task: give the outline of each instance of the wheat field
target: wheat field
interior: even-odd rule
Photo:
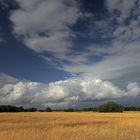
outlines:
[[[34,113],[1,113],[0,116],[0,140],[140,140],[140,113],[138,112],[133,112],[127,113],[129,112],[121,113],[106,113],[80,112],[69,113],[59,112],[43,113],[45,112],[36,112]]]

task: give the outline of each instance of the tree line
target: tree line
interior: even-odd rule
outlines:
[[[0,105],[0,112],[48,112],[57,111],[72,112],[84,111],[87,112],[85,111],[89,112],[87,111],[98,112],[116,112],[131,111],[140,111],[140,107],[132,106],[125,106],[118,104],[114,102],[108,102],[104,104],[97,107],[84,108],[80,109],[75,108],[71,108],[59,110],[55,110],[50,108],[51,107],[47,107],[44,109],[40,110],[36,108],[23,108],[22,106],[20,107],[8,105]]]
[[[36,111],[41,112],[46,112],[44,111],[48,112],[52,112],[52,109],[49,107],[45,108],[44,110],[40,110],[36,108],[30,107],[32,108],[25,108],[21,106],[20,107],[9,105],[0,105],[0,112],[38,112]]]

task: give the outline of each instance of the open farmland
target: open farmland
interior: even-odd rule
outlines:
[[[66,113],[62,112],[42,113],[37,112],[35,113],[1,113],[0,116],[0,140],[140,140],[140,114],[139,112],[112,113],[102,113],[82,112]]]

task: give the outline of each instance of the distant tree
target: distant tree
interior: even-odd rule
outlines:
[[[124,111],[140,111],[140,107],[130,106],[125,106],[124,109]]]
[[[49,107],[48,107],[44,110],[47,112],[52,112],[52,109]]]
[[[74,112],[74,109],[73,108],[69,108],[64,110],[66,112]]]
[[[72,112],[79,111],[92,111],[97,112],[95,111],[102,112],[116,112],[131,111],[140,111],[140,106],[123,106],[114,102],[109,102],[107,103],[106,103],[102,105],[101,105],[98,107],[93,107],[80,109],[74,108],[76,109],[70,108],[62,110],[64,109],[55,110],[58,111]],[[9,105],[0,105],[0,112],[37,112],[35,111],[44,112],[52,112],[53,110],[49,107],[47,107],[47,108],[43,110],[39,110],[36,108],[25,108],[25,109],[21,106],[22,107],[18,107]]]
[[[45,110],[41,109],[37,111],[41,112],[45,112]]]
[[[23,107],[19,107],[8,105],[0,105],[0,112],[20,112],[24,111],[24,108]]]
[[[114,102],[110,102],[106,103],[98,107],[98,111],[101,112],[123,112],[123,106]]]
[[[36,112],[37,110],[37,108],[35,108],[31,107],[33,108],[27,108],[23,110],[26,112]]]
[[[36,112],[37,110],[37,108],[30,108],[30,112]]]
[[[86,112],[90,111],[93,111],[94,112],[98,111],[98,108],[96,107],[91,107],[89,108],[83,108],[82,111],[88,111]]]

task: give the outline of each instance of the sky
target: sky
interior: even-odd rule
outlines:
[[[115,101],[125,105],[140,105],[140,22],[140,0],[58,0],[0,0],[0,104],[6,104],[29,107],[36,107],[41,108],[49,106],[53,108],[82,107],[94,106],[107,101]]]

